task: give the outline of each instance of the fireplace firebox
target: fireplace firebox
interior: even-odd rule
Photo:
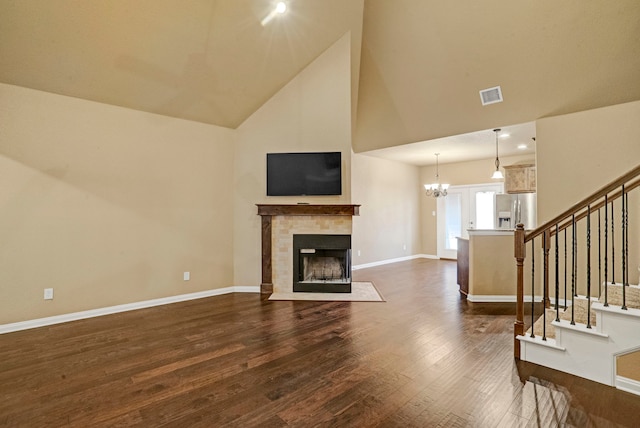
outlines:
[[[293,234],[293,292],[324,292],[351,293],[351,235]]]

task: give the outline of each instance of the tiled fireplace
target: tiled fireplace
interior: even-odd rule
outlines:
[[[294,291],[294,235],[338,235],[347,236],[350,248],[352,225],[352,216],[358,215],[359,205],[304,205],[258,205],[258,213],[262,218],[262,275],[261,292],[265,293]],[[335,283],[350,283],[350,272],[348,272],[348,281],[334,279]],[[328,259],[324,259],[312,263],[325,263]],[[326,263],[324,268],[326,273],[330,266]],[[341,269],[350,270],[350,260],[348,266]],[[338,269],[333,260],[334,272]],[[336,289],[327,291],[349,291]],[[320,290],[297,290],[301,291],[322,291]],[[333,252],[329,257],[336,257]],[[312,248],[302,248],[308,251]],[[302,247],[310,247],[308,244]]]

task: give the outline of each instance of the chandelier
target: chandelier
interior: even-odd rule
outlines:
[[[447,190],[450,184],[440,184],[439,179],[439,164],[438,159],[439,153],[435,153],[436,159],[436,182],[432,184],[426,184],[424,185],[426,192],[426,196],[431,196],[436,198],[443,197],[447,195]]]

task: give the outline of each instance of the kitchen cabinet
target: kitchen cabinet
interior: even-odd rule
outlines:
[[[518,164],[516,165],[504,166],[505,174],[505,193],[531,193],[536,192],[536,168],[534,164]]]

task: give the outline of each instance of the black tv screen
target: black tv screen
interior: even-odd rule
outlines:
[[[300,196],[323,195],[341,195],[341,152],[310,152],[306,153],[267,153],[267,196]]]

